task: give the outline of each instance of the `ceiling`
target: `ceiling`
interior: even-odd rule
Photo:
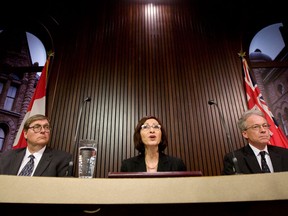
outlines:
[[[36,4],[33,2],[23,1],[17,4],[11,0],[7,2],[5,7],[1,7],[2,9],[0,17],[0,27],[8,23],[20,23],[32,19],[39,18],[37,19],[49,18],[60,24],[73,17],[80,16],[88,8],[96,11],[100,8],[108,4],[112,5],[118,2],[124,1],[129,2],[137,2],[161,4],[188,1],[191,5],[195,6],[195,1],[199,6],[204,19],[212,22],[214,21],[226,23],[228,24],[232,22],[236,24],[246,23],[244,25],[257,25],[268,20],[272,22],[280,20],[287,21],[287,10],[284,5],[284,1],[276,0],[264,3],[263,1],[252,1],[244,0],[240,1],[222,0],[149,0],[98,0],[94,2],[87,0],[82,0],[81,3],[73,1],[68,3],[63,1],[55,0],[45,1],[45,4]]]

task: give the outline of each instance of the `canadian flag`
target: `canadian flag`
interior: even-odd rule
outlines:
[[[47,73],[50,60],[50,58],[48,58],[44,66],[38,82],[34,93],[26,113],[20,126],[17,134],[14,141],[13,148],[14,149],[26,147],[27,145],[26,139],[24,137],[23,129],[25,121],[31,116],[32,116],[36,114],[41,114],[45,115],[46,107],[46,87]]]

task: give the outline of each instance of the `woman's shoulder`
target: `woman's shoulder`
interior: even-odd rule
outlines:
[[[137,161],[145,159],[143,158],[145,157],[141,154],[135,156],[133,156],[129,158],[124,159],[123,161]]]
[[[178,161],[182,161],[182,159],[178,157],[170,155],[163,153],[161,153],[159,154],[160,158],[166,158],[168,160]]]

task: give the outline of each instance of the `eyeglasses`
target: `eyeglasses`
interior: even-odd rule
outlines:
[[[264,129],[269,129],[270,127],[270,125],[266,123],[262,124],[263,125],[256,124],[246,128],[245,130],[251,129],[254,130],[260,130],[262,126]]]
[[[42,125],[44,126],[37,124],[28,128],[31,129],[36,133],[42,132],[41,131],[43,127],[44,131],[45,132],[50,132],[51,128],[49,125]]]
[[[140,127],[144,130],[150,130],[148,129],[153,128],[155,130],[160,130],[161,129],[161,125],[158,124],[158,125],[153,124],[151,127],[149,124],[144,124]]]

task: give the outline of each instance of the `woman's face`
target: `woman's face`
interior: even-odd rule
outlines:
[[[153,119],[149,119],[145,121],[140,131],[141,139],[145,146],[154,146],[158,145],[161,141],[162,134],[161,127],[161,126],[157,120]]]

